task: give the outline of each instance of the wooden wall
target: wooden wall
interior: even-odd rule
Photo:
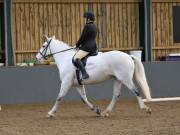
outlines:
[[[98,27],[98,35],[97,42],[99,49],[103,51],[114,50],[121,50],[126,51],[139,49],[139,0],[63,0],[13,0],[12,10],[13,40],[13,47],[15,51],[16,62],[21,62],[27,59],[32,59],[35,55],[42,44],[42,36],[45,35],[51,36],[55,35],[57,39],[61,40],[71,45],[75,45],[76,42],[80,36],[84,24],[83,17],[83,13],[88,10],[92,10],[95,14],[96,18],[96,23]]]
[[[173,17],[172,8],[177,5],[180,6],[180,0],[153,0],[152,7],[152,21],[153,37],[153,59],[155,60],[159,60],[160,57],[165,56],[171,53],[180,53],[180,43],[174,43],[173,40]]]

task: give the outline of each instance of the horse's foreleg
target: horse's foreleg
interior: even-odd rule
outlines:
[[[0,106],[0,112],[2,109],[0,104]]]
[[[106,109],[107,110],[103,111],[101,115],[105,117],[108,117],[114,106],[117,100],[120,96],[121,88],[121,82],[117,80],[115,80],[113,87],[113,95],[112,99],[110,103]]]
[[[82,86],[80,86],[76,87],[77,90],[81,97],[82,101],[88,105],[88,107],[91,107],[89,108],[97,114],[100,115],[101,113],[100,109],[98,108],[100,107],[93,106],[93,104],[89,102],[87,98],[86,93],[84,86],[83,84]]]
[[[52,117],[55,116],[56,111],[57,112],[60,102],[62,102],[64,97],[65,97],[68,91],[72,85],[67,83],[70,83],[68,82],[62,82],[60,91],[57,98],[55,103],[51,110],[48,112],[48,117]]]

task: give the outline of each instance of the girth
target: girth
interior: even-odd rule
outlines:
[[[80,72],[79,67],[78,69],[74,60],[74,59],[73,57],[72,62],[76,68],[76,74],[77,80],[80,86],[81,84],[82,86],[82,82],[83,78],[82,80],[81,70]],[[87,56],[81,59],[81,60],[84,65],[85,67],[86,65],[87,60],[90,56],[94,56],[98,55],[98,50],[97,52],[88,54]]]

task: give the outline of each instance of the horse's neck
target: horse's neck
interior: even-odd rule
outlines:
[[[62,48],[62,46],[60,45],[55,45],[52,49],[53,53],[54,53],[58,52],[60,53],[58,53],[54,55],[53,56],[54,59],[57,65],[59,65],[63,66],[66,61],[66,64],[68,60],[69,61],[71,62],[71,60],[75,53],[75,51],[71,50],[66,51],[62,52],[60,52],[58,51],[62,51],[71,48],[67,46],[67,47]]]

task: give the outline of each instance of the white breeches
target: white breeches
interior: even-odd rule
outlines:
[[[90,53],[82,50],[80,50],[75,54],[74,59],[74,60],[77,59],[81,59],[88,55]]]

